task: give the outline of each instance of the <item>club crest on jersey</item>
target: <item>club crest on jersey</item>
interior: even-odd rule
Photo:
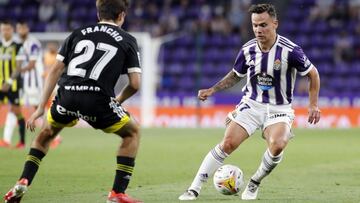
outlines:
[[[281,68],[281,61],[278,59],[276,59],[273,66],[274,70],[280,70]]]

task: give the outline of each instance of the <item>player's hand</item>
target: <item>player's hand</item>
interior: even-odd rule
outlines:
[[[10,84],[6,83],[5,82],[2,86],[2,90],[1,88],[2,92],[8,92],[10,88]]]
[[[319,122],[321,116],[321,112],[319,108],[317,106],[313,106],[309,108],[309,113],[308,122],[311,124],[315,124]]]
[[[40,108],[40,107],[36,109],[36,110],[30,117],[26,123],[26,128],[30,130],[32,132],[34,132],[35,128],[35,121],[44,114],[44,108]]]
[[[202,89],[198,91],[198,99],[202,101],[205,101],[208,97],[212,96],[212,95],[214,92],[215,91],[211,88],[207,89]]]

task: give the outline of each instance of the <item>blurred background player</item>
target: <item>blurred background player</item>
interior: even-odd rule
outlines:
[[[107,133],[113,133],[123,138],[117,153],[117,166],[113,186],[107,198],[108,203],[134,203],[143,202],[130,197],[125,193],[132,175],[140,140],[139,127],[136,121],[134,121],[121,105],[125,101],[136,93],[140,86],[140,77],[141,71],[140,67],[138,46],[135,38],[120,28],[124,22],[128,5],[127,0],[96,0],[96,6],[100,22],[94,25],[80,28],[72,32],[64,42],[57,56],[57,61],[50,71],[46,80],[40,103],[37,109],[28,120],[27,125],[32,132],[35,128],[35,121],[44,114],[47,102],[57,83],[59,86],[57,94],[47,115],[47,120],[33,142],[24,167],[23,172],[18,182],[5,196],[5,202],[19,202],[34,178],[42,159],[48,151],[50,143],[59,132],[65,127],[73,127],[81,117],[95,129],[100,129]],[[129,81],[118,96],[115,95],[114,88],[121,74],[127,74]]]
[[[21,65],[21,73],[23,80],[23,93],[22,97],[24,105],[31,106],[36,108],[40,101],[40,97],[43,84],[42,76],[43,72],[42,55],[42,49],[40,41],[34,37],[29,34],[29,29],[28,24],[24,21],[19,21],[16,25],[16,30],[19,36],[23,46],[21,55],[25,55],[25,59]]]
[[[21,111],[19,95],[19,91],[21,87],[21,81],[19,73],[20,65],[20,60],[24,60],[24,57],[19,55],[21,44],[14,42],[13,34],[14,32],[14,28],[10,21],[2,21],[1,24],[1,33],[2,37],[0,45],[0,100],[3,103],[8,101],[10,103],[10,107],[6,117],[6,121],[5,122],[3,140],[0,140],[0,147],[10,147],[12,135],[17,123],[19,124],[19,131],[20,139],[15,148],[25,148],[25,123],[23,115]]]
[[[286,38],[277,34],[278,21],[275,7],[270,4],[259,4],[250,6],[251,20],[255,38],[249,41],[243,45],[236,59],[232,70],[221,80],[211,88],[199,90],[198,98],[203,101],[217,92],[234,86],[243,78],[247,77],[247,82],[243,90],[245,94],[242,98],[236,109],[228,114],[226,131],[222,141],[211,150],[204,159],[192,183],[186,192],[180,196],[178,200],[196,200],[201,191],[202,185],[223,163],[226,158],[244,141],[252,135],[258,129],[262,129],[262,135],[268,144],[259,167],[248,183],[241,196],[242,200],[255,200],[258,194],[260,182],[281,162],[285,148],[292,137],[291,128],[295,115],[291,105],[293,98],[293,91],[297,73],[302,76],[307,76],[309,80],[309,107],[308,122],[315,125],[320,119],[320,111],[318,107],[318,98],[320,87],[320,81],[318,71],[306,56],[301,48]]]
[[[43,83],[44,68],[43,67],[43,54],[41,45],[40,41],[30,34],[30,29],[26,21],[18,21],[16,27],[16,29],[22,43],[21,55],[25,56],[25,59],[21,65],[21,73],[23,81],[22,96],[23,101],[24,105],[32,107],[31,112],[39,105]],[[61,142],[61,138],[58,135],[57,138],[53,140],[51,146],[55,147]]]

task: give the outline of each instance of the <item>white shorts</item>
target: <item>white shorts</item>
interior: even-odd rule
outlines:
[[[291,107],[291,105],[281,105],[263,104],[247,98],[243,98],[240,103],[240,104],[236,106],[235,110],[228,114],[228,118],[242,126],[246,130],[249,135],[252,135],[258,129],[264,130],[266,127],[276,123],[284,122],[291,128],[293,121],[295,117],[294,111]]]
[[[41,90],[38,88],[29,88],[25,90],[24,89],[22,98],[23,100],[23,104],[26,105],[35,106],[39,105],[41,96]]]

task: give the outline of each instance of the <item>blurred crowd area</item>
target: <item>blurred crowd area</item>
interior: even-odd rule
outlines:
[[[246,13],[251,1],[247,0],[218,1],[213,0],[130,0],[131,5],[127,15],[127,20],[124,27],[127,30],[135,32],[149,32],[155,37],[175,32],[179,32],[188,31],[192,32],[200,30],[206,32],[214,32],[227,34],[240,31],[242,26],[247,26],[246,20],[248,17]],[[93,23],[97,21],[95,4],[96,0],[0,0],[0,19],[16,19],[29,20],[34,32],[62,32],[72,30],[80,26]]]
[[[194,86],[197,88],[206,87],[213,84],[229,71],[242,44],[253,37],[250,19],[247,10],[252,3],[260,3],[265,1],[235,0],[220,1],[211,0],[131,0],[131,6],[127,15],[127,20],[123,27],[126,31],[135,32],[149,32],[154,37],[158,37],[175,34],[179,37],[172,41],[165,43],[162,47],[159,58],[161,66],[160,72],[159,91],[167,93],[194,91]],[[318,68],[321,75],[322,88],[321,94],[326,96],[343,95],[356,95],[360,90],[360,46],[360,0],[291,0],[287,1],[269,1],[277,5],[279,16],[279,34],[283,35],[302,47],[314,65]],[[0,19],[27,20],[33,32],[57,32],[70,31],[80,26],[97,22],[95,0],[0,0]],[[295,92],[299,95],[307,94],[307,85],[306,80],[300,79]]]

